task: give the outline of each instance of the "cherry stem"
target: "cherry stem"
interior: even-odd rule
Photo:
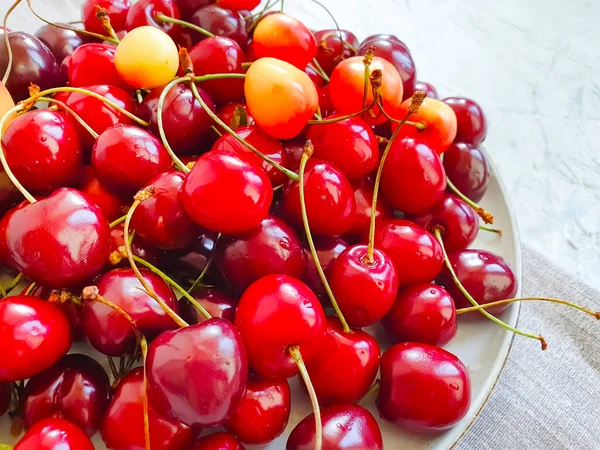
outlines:
[[[327,7],[323,4],[316,0],[310,0],[314,3],[318,5],[325,10],[334,23],[338,34],[339,38],[343,45],[347,45],[349,49],[355,53],[356,53],[356,49],[355,49],[351,46],[347,44],[343,37],[340,27],[335,17]]]
[[[219,233],[216,238],[212,252],[200,274],[187,291],[187,293],[191,293],[195,288],[196,286],[200,284],[211,266],[213,262],[216,252],[216,246],[221,236],[221,233]]]
[[[111,356],[107,356],[107,358],[111,372],[115,381],[116,380],[119,378],[119,373],[117,370],[114,360]]]
[[[474,299],[459,280],[449,259],[442,239],[440,227],[435,227],[433,230],[434,234],[439,242],[442,249],[445,264],[450,273],[455,284],[461,292],[474,307],[480,307],[479,303]],[[540,341],[542,350],[547,349],[547,344],[542,335],[536,335],[519,330],[507,324],[491,314],[484,309],[480,309],[480,312],[486,317],[498,325],[514,333],[522,336]]]
[[[6,288],[2,288],[3,292],[4,290],[4,296],[5,296],[9,293],[21,282],[23,275],[20,271]],[[1,287],[1,283],[0,286]]]
[[[111,24],[110,18],[107,9],[103,8],[98,5],[95,6],[96,13],[96,17],[100,22],[105,32],[113,39],[119,44],[120,41]]]
[[[330,82],[330,79],[328,75],[327,75],[318,61],[316,57],[312,59],[312,62],[315,70],[320,77],[327,82]]]
[[[155,19],[160,22],[167,23],[171,23],[179,25],[185,28],[188,28],[197,32],[207,37],[211,38],[215,36],[214,34],[207,30],[203,28],[188,22],[178,19],[167,16],[161,13],[155,14]]]
[[[150,436],[149,406],[149,401],[147,391],[147,384],[146,363],[145,365],[148,347],[146,338],[143,335],[140,341],[140,346],[142,358],[143,368],[143,377],[142,384],[143,400],[144,432],[145,446],[145,450],[150,450],[151,443]]]
[[[326,51],[331,52],[335,51],[332,49],[327,47],[325,42],[328,37],[335,36],[337,35],[340,40],[340,42],[348,48],[351,52],[355,54],[357,53],[357,49],[353,46],[348,41],[343,39],[343,35],[341,34],[341,30],[337,30],[335,31],[326,33],[322,35],[321,42],[318,44]],[[340,55],[341,57],[341,52]]]
[[[100,136],[75,112],[75,111],[64,103],[53,98],[47,97],[40,97],[36,100],[40,101],[57,104],[59,106],[69,113],[95,140]]]
[[[273,0],[268,0],[263,8],[259,13],[252,16],[254,20],[253,24],[248,28],[248,32],[250,35],[250,33],[256,26],[268,9],[276,5],[281,0],[277,0],[273,2],[271,1]]]
[[[293,346],[289,347],[288,351],[297,364],[301,376],[306,386],[311,402],[315,417],[315,450],[322,450],[323,435],[321,414],[317,396],[304,362],[299,347],[296,345]]]
[[[109,224],[109,228],[113,228],[124,222],[126,220],[127,214],[125,214]]]
[[[363,111],[366,107],[368,98],[368,88],[370,81],[370,73],[371,75],[370,67],[373,57],[374,57],[375,47],[371,46],[368,50],[366,54],[363,59],[364,69],[364,78],[363,101]]]
[[[14,448],[13,446],[5,444],[0,444],[0,450],[13,450]]]
[[[331,303],[342,325],[344,333],[352,333],[350,328],[337,302],[326,277],[319,259],[314,243],[308,220],[304,189],[305,181],[304,176],[306,165],[314,150],[311,142],[307,140],[301,159],[299,170],[299,192],[302,220],[305,232],[313,260],[318,272],[321,281],[324,286]]]
[[[1,298],[5,298],[7,297],[7,293],[5,289],[1,283],[0,284],[0,296]]]
[[[494,216],[488,212],[483,208],[463,194],[451,181],[448,177],[446,177],[447,185],[453,192],[456,195],[475,210],[476,212],[486,224],[494,224]]]
[[[251,67],[253,63],[254,62],[245,62],[243,63],[242,64],[242,69],[247,69]]]
[[[488,303],[466,308],[463,308],[456,310],[456,314],[458,315],[475,311],[480,311],[487,308],[509,304],[514,302],[529,301],[538,301],[549,302],[564,305],[576,309],[594,317],[600,321],[600,312],[596,312],[568,301],[560,299],[548,297],[524,297],[522,298],[515,298],[502,300]]]
[[[501,236],[503,234],[502,230],[487,226],[483,225],[481,225],[480,224],[479,229],[482,230],[495,233]]]
[[[309,120],[307,123],[310,125],[320,125],[334,123],[338,122],[362,115],[363,113],[367,112],[378,103],[375,99],[371,104],[364,108],[359,111],[342,116],[337,117],[328,119]]]
[[[358,403],[363,403],[370,397],[380,390],[381,383],[381,379],[377,379],[365,393],[359,400]]]
[[[7,48],[8,58],[7,66],[4,74],[1,82],[5,85],[7,84],[12,68],[13,62],[13,54],[8,33],[7,22],[10,15],[22,0],[16,0],[7,11],[4,17],[3,22],[4,36],[5,44]]]
[[[38,283],[32,282],[27,289],[24,294],[25,296],[31,295],[31,294],[36,287]]]

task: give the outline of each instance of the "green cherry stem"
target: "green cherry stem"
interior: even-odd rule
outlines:
[[[440,227],[436,227],[433,231],[442,249],[445,264],[450,273],[455,284],[461,292],[474,307],[480,307],[479,303],[474,299],[459,280],[449,259],[442,239]],[[519,330],[509,325],[491,314],[484,309],[480,309],[480,312],[487,318],[498,325],[516,334],[529,338],[540,341],[542,350],[547,349],[547,344],[542,335],[536,335]]]
[[[0,296],[1,298],[5,298],[7,297],[7,293],[6,290],[2,284],[0,282]]]
[[[10,293],[21,281],[23,277],[23,273],[19,272],[15,277],[5,289],[5,293]]]
[[[25,296],[31,295],[31,294],[36,287],[38,285],[34,282],[32,282],[27,289],[23,295],[27,295]]]
[[[276,5],[281,0],[276,0],[273,2],[272,0],[268,0],[262,10],[258,13],[252,16],[252,19],[254,19],[254,21],[250,27],[249,26],[248,30],[249,35],[251,32],[256,26],[263,16],[268,10],[270,8]],[[248,19],[245,20],[249,20],[249,17]]]
[[[488,212],[483,208],[463,194],[451,181],[448,177],[446,177],[447,185],[453,193],[463,200],[466,203],[473,208],[476,212],[486,224],[494,224],[494,216]]]
[[[491,307],[509,304],[514,302],[531,301],[536,301],[549,302],[564,305],[578,310],[590,315],[600,321],[600,312],[596,312],[568,301],[560,299],[548,297],[523,297],[521,298],[515,298],[502,300],[465,308],[457,309],[456,314],[458,315],[475,311],[480,311]]]
[[[43,102],[51,103],[56,104],[62,108],[70,114],[94,139],[97,139],[99,135],[71,108],[64,103],[53,98],[47,97],[40,97],[36,100]]]
[[[187,293],[191,293],[195,288],[195,287],[201,283],[206,274],[210,268],[214,260],[216,252],[216,246],[221,236],[221,233],[218,233],[215,241],[213,249],[210,256],[207,261],[205,266],[197,278],[190,287],[187,291]]]
[[[479,228],[481,230],[498,234],[498,235],[502,236],[503,233],[501,229],[497,229],[495,228],[483,225],[480,225]]]
[[[327,75],[318,61],[316,57],[312,59],[312,63],[314,66],[315,71],[319,74],[320,77],[328,83],[330,82],[330,79],[328,75]]]
[[[372,60],[374,56],[375,49],[372,45],[368,50],[366,54],[363,59],[364,69],[364,76],[363,99],[363,110],[366,108],[368,96],[368,89],[370,81],[370,73],[371,75],[370,67]]]
[[[359,111],[342,116],[337,117],[329,119],[325,119],[309,120],[307,123],[310,125],[320,125],[334,123],[339,122],[355,117],[359,116],[368,111],[378,102],[374,101],[368,105],[364,108]]]
[[[113,357],[107,355],[107,359],[111,372],[112,376],[113,374],[113,379],[116,380],[119,378],[119,373],[118,371],[115,363]]]
[[[188,28],[197,32],[205,36],[210,38],[215,36],[214,34],[207,30],[203,28],[188,22],[178,19],[173,18],[165,15],[161,13],[155,14],[155,19],[160,22],[167,23],[171,23],[176,24],[185,28]]]
[[[126,214],[122,216],[109,224],[109,228],[113,228],[124,222],[126,220],[127,214]]]

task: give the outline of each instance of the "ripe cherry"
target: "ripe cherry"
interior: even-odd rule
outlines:
[[[248,35],[245,24],[245,21],[238,12],[223,8],[217,5],[210,4],[202,7],[196,10],[191,19],[192,23],[218,36],[229,38],[237,42],[242,49],[246,49],[248,41]],[[193,37],[199,40],[202,38],[196,33]]]
[[[240,336],[231,323],[224,319],[214,318],[202,323],[163,333],[150,344],[146,361],[146,371],[148,379],[148,396],[155,408],[169,417],[177,419],[190,426],[215,426],[225,423],[226,419],[234,412],[244,393],[248,371],[248,363],[245,350]]]
[[[421,81],[417,81],[415,84],[414,88],[414,92],[419,91],[425,92],[427,97],[427,98],[438,99],[439,99],[439,96],[437,91],[435,87],[430,83],[425,82]],[[410,96],[412,96],[412,93],[410,93]]]
[[[119,87],[126,90],[130,89],[126,82],[120,76],[115,66],[115,60],[116,48],[112,45],[108,45],[97,43],[89,43],[81,46],[76,49],[71,56],[68,67],[68,76],[69,84],[74,87],[81,87],[105,84]]]
[[[336,65],[343,60],[356,55],[356,50],[359,46],[359,42],[355,35],[351,32],[346,30],[328,29],[315,32],[314,36],[317,42],[317,52],[315,57],[319,64],[326,74],[331,75]]]
[[[391,145],[382,174],[381,183],[381,189],[387,200],[397,209],[403,212],[413,214],[428,210],[441,199],[446,188],[446,178],[444,168],[440,159],[433,149],[413,138],[396,139]]]
[[[232,323],[234,323],[237,303],[237,298],[233,295],[224,290],[212,287],[197,287],[191,293],[198,303],[200,303],[209,313],[213,318],[222,318]],[[180,299],[180,305],[181,315],[184,320],[191,324],[201,323],[207,320],[205,316],[194,306],[190,302],[185,299]]]
[[[22,395],[21,404],[25,426],[29,428],[39,421],[53,417],[63,418],[80,427],[89,436],[95,434],[99,427],[109,402],[110,382],[106,373],[100,364],[88,356],[81,354],[68,354],[57,363],[29,380]]]
[[[106,9],[109,16],[111,25],[115,32],[126,30],[126,21],[128,12],[131,6],[129,0],[86,0],[82,7],[82,20],[86,30],[100,34],[106,34],[101,22],[96,16],[96,6]]]
[[[2,137],[2,146],[4,150],[7,162],[17,179],[22,183],[25,188],[35,193],[47,194],[61,187],[72,186],[78,181],[83,163],[83,151],[74,120],[64,113],[42,109],[27,112],[15,118],[8,127]]]
[[[179,9],[174,0],[140,0],[132,5],[129,9],[126,20],[126,27],[128,31],[141,27],[148,26],[158,28],[169,34],[173,34],[179,30],[180,26],[170,22],[164,22],[158,19],[157,15],[161,14],[171,18],[180,19],[180,14]]]
[[[472,200],[476,202],[482,199],[489,183],[489,170],[485,155],[479,148],[467,143],[454,142],[444,154],[444,166],[447,176],[458,189],[462,193]]]
[[[175,0],[175,4],[176,4],[180,12],[181,17],[183,20],[190,21],[194,13],[199,9],[204,6],[214,3],[214,0]]]
[[[200,438],[195,444],[191,446],[188,450],[245,450],[245,448],[232,434],[224,432],[217,432]]]
[[[328,277],[332,267],[340,254],[348,247],[348,243],[339,237],[315,236],[314,242],[317,255],[325,274]],[[326,292],[316,268],[316,266],[308,245],[304,245],[304,251],[306,263],[306,268],[303,280],[311,289],[315,293],[321,297],[326,297]]]
[[[79,185],[79,189],[91,202],[95,204],[101,209],[103,214],[107,221],[111,222],[123,215],[121,209],[122,203],[121,199],[103,186],[98,180],[93,173],[93,168],[90,166],[86,166],[83,170],[84,175]]]
[[[487,121],[482,109],[479,104],[467,98],[457,97],[450,97],[443,100],[443,102],[450,106],[456,115],[457,121],[457,129],[456,140],[460,142],[465,142],[476,146],[482,143],[485,139],[487,132]]]
[[[341,404],[323,408],[321,412],[323,424],[323,441],[322,450],[383,450],[383,439],[377,422],[370,412],[358,405],[350,404]],[[286,450],[313,450],[315,446],[315,426],[314,413],[306,417],[294,428],[287,441]]]
[[[212,231],[231,234],[246,232],[256,227],[267,216],[273,196],[272,186],[265,172],[260,168],[239,155],[228,152],[212,151],[201,156],[187,176],[183,188],[181,200],[188,215],[198,224]]]
[[[79,427],[66,420],[58,418],[50,418],[34,424],[20,440],[14,448],[14,450],[94,450],[94,446],[87,436]]]
[[[378,410],[382,417],[398,426],[414,431],[441,431],[449,428],[463,418],[469,409],[471,388],[468,370],[456,356],[440,348],[426,344],[406,342],[394,345],[383,354],[381,362],[381,386],[377,403]]]
[[[367,230],[370,225],[374,188],[374,180],[369,177],[364,177],[351,183],[354,190],[354,196],[356,204],[356,208],[353,223],[347,234],[353,240]],[[375,215],[376,220],[388,219],[393,217],[393,208],[383,196],[379,196],[377,200]]]
[[[64,29],[48,24],[41,27],[36,31],[35,36],[43,42],[51,51],[54,55],[57,63],[61,63],[65,58],[69,56],[79,47],[89,41],[86,37],[79,34],[74,31]],[[57,25],[67,26],[68,25],[58,23]]]
[[[31,377],[50,367],[66,354],[71,346],[71,339],[69,325],[61,311],[46,301],[41,300],[34,297],[20,295],[7,298],[0,302],[0,320],[4,325],[0,330],[0,335],[3,345],[0,350],[0,382],[6,382],[23,380]]]
[[[173,269],[177,273],[189,278],[196,277],[202,272],[214,250],[218,234],[211,231],[204,231],[199,237],[191,246],[185,249],[176,251],[166,252],[161,256],[161,264]],[[215,280],[211,277],[218,271],[211,271],[209,267],[207,275],[210,279],[211,284],[215,284]]]
[[[420,342],[437,346],[442,346],[448,343],[456,333],[456,312],[453,299],[445,288],[431,283],[414,284],[401,290],[392,308],[382,321],[387,333],[388,337],[392,343],[405,342]]]

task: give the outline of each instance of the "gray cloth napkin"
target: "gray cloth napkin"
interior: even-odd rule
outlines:
[[[530,450],[551,450],[555,449],[600,450],[600,322],[581,312],[564,306],[543,302],[523,302],[518,325],[520,329],[542,334],[548,340],[548,349],[542,353],[537,342],[516,335],[507,363],[498,383],[487,404],[456,449],[461,450],[509,449]],[[574,302],[600,312],[600,293],[559,268],[531,248],[523,247],[523,296],[551,296]]]

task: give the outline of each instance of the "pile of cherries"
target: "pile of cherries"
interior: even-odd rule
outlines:
[[[351,31],[333,29],[314,32],[282,10],[283,1],[271,0],[257,13],[258,0],[85,0],[81,26],[47,23],[33,35],[3,28],[0,37],[0,161],[0,261],[12,279],[0,287],[0,414],[10,414],[14,434],[28,430],[14,449],[92,450],[91,436],[99,432],[109,450],[229,450],[270,443],[286,430],[292,406],[289,377],[301,376],[315,411],[295,426],[287,441],[287,450],[382,450],[384,441],[375,418],[361,405],[375,400],[382,418],[415,433],[447,430],[461,420],[470,407],[471,388],[468,370],[456,356],[441,348],[456,335],[458,314],[487,318],[516,333],[545,342],[543,337],[511,328],[497,316],[516,300],[517,276],[499,255],[469,248],[480,230],[494,218],[477,204],[488,187],[489,171],[480,146],[486,136],[486,119],[478,104],[466,98],[439,99],[433,85],[417,81],[414,61],[408,48],[394,35],[373,35],[360,42]],[[110,376],[92,356],[68,352],[77,341],[86,341],[107,358]],[[383,354],[371,326],[384,328]],[[599,314],[560,299],[537,299],[570,305],[599,318]],[[36,14],[30,0],[16,0]]]

